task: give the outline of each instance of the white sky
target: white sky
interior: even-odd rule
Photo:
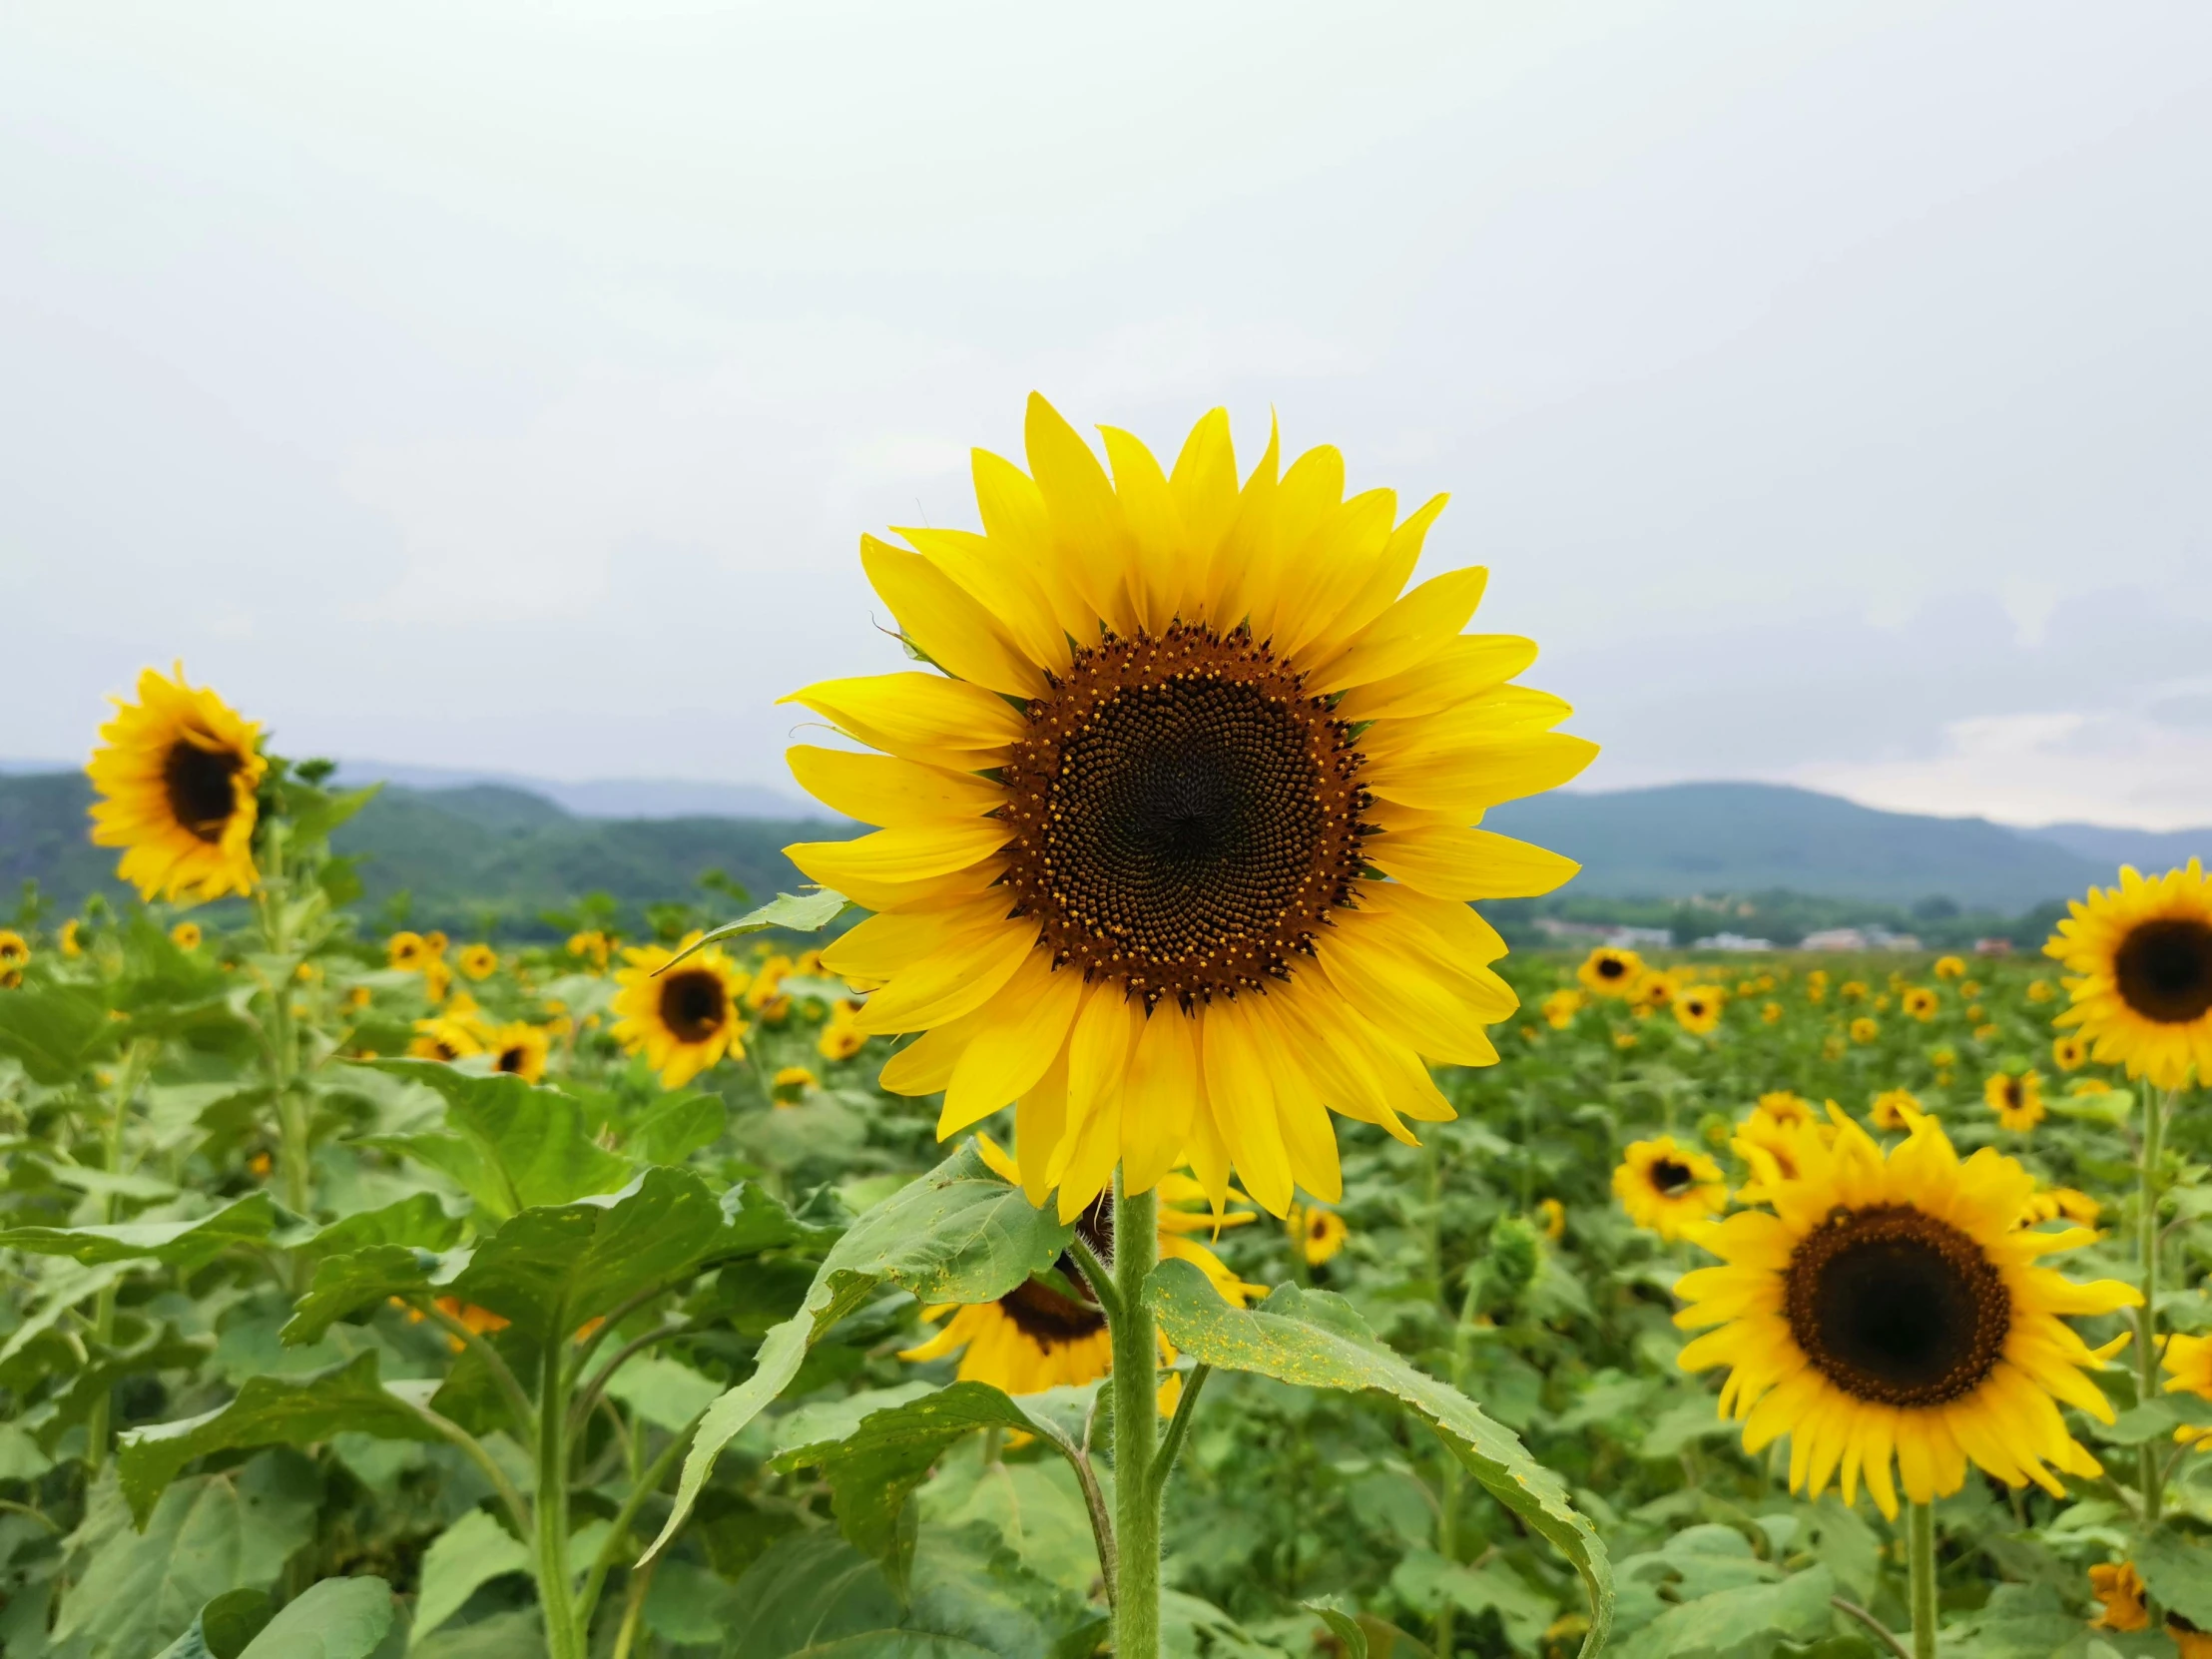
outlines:
[[[1018,454],[1021,396],[1037,386],[1079,424],[1126,423],[1169,450],[1206,405],[1230,404],[1249,460],[1275,406],[1291,443],[1339,442],[1358,486],[1455,492],[1429,560],[1493,567],[1483,621],[1544,643],[1532,680],[1577,702],[1600,788],[1686,778],[1787,779],[1913,810],[2179,827],[2212,815],[2212,9],[2199,4],[1738,4],[1165,5],[193,4],[63,2],[0,14],[0,759],[81,756],[110,693],[176,656],[302,752],[537,774],[778,782],[794,714],[771,699],[810,678],[895,666],[857,572],[856,535],[892,522],[971,523],[966,446]]]

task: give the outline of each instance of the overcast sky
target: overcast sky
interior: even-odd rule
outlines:
[[[1018,454],[1022,396],[1038,387],[1080,425],[1124,423],[1169,451],[1207,405],[1228,403],[1249,462],[1277,409],[1289,444],[1339,443],[1355,486],[1453,492],[1428,561],[1493,568],[1481,622],[1543,643],[1531,681],[1575,701],[1602,788],[1699,777],[1790,780],[1912,810],[2175,827],[2212,818],[2212,7],[2172,3],[1195,5],[465,4],[128,6],[73,0],[0,13],[0,759],[80,758],[110,694],[177,656],[298,752],[534,774],[778,782],[795,715],[771,700],[808,679],[897,666],[857,572],[856,536],[889,523],[973,524],[967,446]]]

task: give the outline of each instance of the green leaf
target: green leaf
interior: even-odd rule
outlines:
[[[492,1217],[504,1219],[527,1207],[563,1204],[620,1189],[634,1173],[629,1161],[599,1147],[587,1125],[581,1103],[559,1090],[534,1086],[512,1075],[467,1073],[437,1061],[395,1058],[367,1062],[377,1070],[428,1086],[446,1099],[446,1129],[370,1138],[368,1142],[410,1155],[455,1179]]]
[[[1834,1577],[1825,1566],[1817,1566],[1776,1583],[1749,1584],[1717,1592],[1669,1609],[1642,1630],[1624,1650],[1625,1659],[1667,1659],[1676,1654],[1726,1653],[1759,1638],[1780,1636],[1803,1640],[1828,1632],[1833,1618]]]
[[[2212,1630],[2212,1551],[2164,1526],[2134,1548],[2132,1559],[2153,1598],[2183,1615],[2201,1629]]]
[[[539,1615],[534,1607],[495,1614],[461,1628],[442,1630],[409,1651],[410,1659],[544,1659],[546,1648]]]
[[[394,1203],[346,1217],[318,1231],[302,1247],[320,1257],[356,1252],[378,1245],[394,1245],[435,1252],[450,1249],[461,1236],[465,1218],[448,1215],[436,1195],[420,1191]]]
[[[367,1659],[380,1643],[394,1620],[390,1585],[376,1576],[323,1579],[284,1606],[238,1659]]]
[[[814,932],[840,916],[849,901],[830,889],[819,887],[802,894],[782,894],[738,919],[708,931],[656,971],[664,973],[693,953],[721,939],[776,928],[799,932]]]
[[[675,1360],[656,1355],[642,1355],[627,1362],[608,1382],[606,1393],[629,1407],[643,1420],[674,1433],[684,1428],[708,1408],[723,1390],[719,1383]]]
[[[1368,1659],[1369,1649],[1367,1634],[1356,1617],[1324,1602],[1308,1601],[1300,1604],[1321,1619],[1341,1645],[1346,1659]]]
[[[2049,1585],[1997,1584],[1982,1607],[1948,1624],[1942,1632],[1945,1649],[1977,1659],[2056,1659],[2082,1653],[2087,1635],[2081,1616],[2069,1612],[2059,1594]]]
[[[0,1055],[15,1057],[35,1082],[51,1086],[72,1082],[92,1061],[113,1048],[121,1033],[120,1023],[110,1019],[105,1001],[76,987],[33,987],[19,988],[0,998]]]
[[[645,1602],[643,1617],[646,1627],[665,1640],[676,1645],[720,1649],[727,1632],[743,1618],[743,1607],[736,1586],[715,1574],[675,1559],[657,1566]]]
[[[1329,1293],[1279,1287],[1259,1310],[1236,1309],[1221,1298],[1194,1264],[1172,1258],[1155,1269],[1147,1289],[1167,1339],[1199,1362],[1227,1370],[1248,1371],[1302,1385],[1386,1393],[1427,1421],[1462,1464],[1486,1490],[1569,1559],[1583,1578],[1590,1602],[1591,1629],[1583,1650],[1592,1654],[1602,1648],[1611,1615],[1612,1583],[1606,1551],[1589,1522],[1570,1504],[1562,1481],[1532,1458],[1518,1440],[1451,1387],[1418,1372],[1381,1344],[1347,1302]]]
[[[215,1598],[206,1605],[190,1627],[157,1659],[236,1659],[273,1616],[274,1605],[268,1592],[257,1589],[240,1589]]]
[[[267,1238],[276,1222],[276,1208],[266,1193],[254,1193],[198,1220],[179,1222],[137,1222],[69,1228],[30,1226],[0,1230],[0,1247],[36,1254],[67,1256],[86,1265],[150,1258],[174,1266],[191,1266],[206,1262],[234,1243]]]
[[[1073,1226],[1062,1226],[989,1170],[970,1140],[935,1169],[870,1210],[829,1251],[797,1315],[773,1329],[760,1347],[754,1376],[721,1396],[703,1421],[684,1464],[673,1512],[642,1560],[657,1557],[685,1521],[722,1449],[795,1379],[810,1347],[829,1329],[857,1309],[888,1282],[923,1301],[970,1304],[992,1301],[1058,1260],[1073,1233]]]
[[[493,1515],[474,1509],[437,1536],[422,1558],[420,1588],[409,1645],[410,1649],[457,1612],[484,1583],[502,1575],[530,1570],[530,1549],[500,1525]]]
[[[440,1292],[466,1267],[470,1253],[463,1251],[442,1256],[398,1245],[378,1245],[351,1254],[329,1257],[318,1263],[307,1295],[301,1298],[279,1335],[285,1347],[317,1343],[335,1322],[392,1297],[410,1298],[427,1292]]]
[[[648,1164],[677,1164],[720,1139],[728,1127],[728,1107],[719,1097],[697,1092],[672,1096],[659,1102],[637,1120],[624,1143],[636,1158]]]
[[[1541,1632],[1551,1623],[1558,1609],[1555,1598],[1539,1593],[1502,1561],[1475,1567],[1445,1559],[1424,1548],[1407,1551],[1390,1577],[1391,1588],[1411,1606],[1429,1610],[1445,1599],[1472,1616],[1494,1608],[1510,1642],[1518,1649],[1533,1648]]]
[[[293,808],[290,829],[294,841],[322,839],[353,817],[382,791],[383,783],[376,783],[355,791],[338,793],[297,791],[294,796],[306,796],[305,800]]]
[[[432,1439],[438,1436],[415,1408],[378,1382],[378,1353],[370,1349],[343,1365],[299,1379],[257,1377],[249,1380],[229,1405],[200,1416],[129,1431],[119,1437],[117,1459],[123,1490],[140,1525],[184,1464],[218,1450],[277,1443],[299,1446],[326,1439],[341,1429],[393,1439]]]

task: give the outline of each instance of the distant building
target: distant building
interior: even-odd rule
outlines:
[[[1806,935],[1801,941],[1799,948],[1810,951],[1852,952],[1874,950],[1910,951],[1920,949],[1920,941],[1916,935],[1894,932],[1878,926],[1825,928]]]
[[[1768,951],[1776,948],[1770,940],[1725,931],[1695,940],[1692,948],[1744,952]]]
[[[1587,941],[1619,948],[1671,948],[1674,938],[1670,929],[1627,926],[1607,923],[1574,922],[1555,917],[1537,917],[1534,926],[1547,937],[1565,941]]]
[[[1976,940],[1973,947],[1976,956],[2008,956],[2012,951],[2013,947],[2011,939],[2000,937],[1984,937]]]
[[[1616,948],[1644,948],[1667,949],[1673,946],[1673,935],[1671,929],[1627,926],[1616,926],[1608,931],[1604,942]]]

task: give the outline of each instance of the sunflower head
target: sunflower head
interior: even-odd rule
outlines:
[[[1287,1230],[1309,1266],[1319,1266],[1331,1260],[1341,1251],[1349,1236],[1349,1229],[1342,1216],[1334,1210],[1316,1206],[1295,1205],[1286,1219]]]
[[[406,971],[418,971],[434,958],[422,935],[410,930],[400,930],[391,935],[386,944],[387,962],[391,968]]]
[[[171,940],[181,949],[188,952],[198,950],[203,938],[203,932],[198,923],[188,920],[184,920],[175,924],[170,931]]]
[[[2032,1003],[2043,1003],[2051,1000],[2055,994],[2055,989],[2047,979],[2038,977],[2030,981],[2025,988],[2026,999]]]
[[[493,1057],[494,1069],[500,1073],[521,1076],[525,1081],[535,1084],[544,1078],[550,1050],[551,1034],[544,1028],[525,1022],[506,1023],[488,1034],[482,1048]]]
[[[449,1062],[484,1052],[484,1044],[479,1031],[470,1020],[447,1015],[415,1021],[415,1034],[408,1051],[412,1056]]]
[[[1944,955],[1936,960],[1933,970],[1937,978],[1947,980],[1962,979],[1966,970],[1966,964],[1962,958],[1956,955]]]
[[[1878,1094],[1872,1102],[1869,1112],[1869,1121],[1878,1132],[1896,1133],[1910,1130],[1922,1118],[1923,1109],[1919,1098],[1904,1088],[1894,1088]]]
[[[0,928],[0,970],[19,969],[30,960],[31,952],[28,942],[22,934],[12,929]]]
[[[2078,1030],[2099,1062],[2124,1064],[2131,1079],[2146,1077],[2158,1088],[2181,1088],[2194,1068],[2200,1078],[2212,1074],[2212,888],[2198,859],[2150,880],[2123,866],[2117,888],[2091,889],[2085,900],[2076,900],[2043,949],[2070,971],[2065,983],[2071,1000],[2054,1022]]]
[[[1678,1238],[1689,1225],[1709,1219],[1726,1208],[1729,1193],[1719,1167],[1710,1156],[1678,1144],[1670,1135],[1630,1143],[1613,1177],[1614,1190],[1631,1221],[1667,1240]]]
[[[1577,971],[1577,977],[1583,986],[1594,995],[1625,999],[1631,996],[1645,969],[1639,954],[1633,950],[1603,946],[1591,950]]]
[[[139,679],[136,704],[116,700],[116,717],[103,727],[87,772],[100,798],[91,809],[95,844],[125,848],[118,874],[138,888],[142,898],[207,899],[251,891],[257,880],[252,844],[258,814],[256,794],[268,768],[259,748],[260,726],[246,722],[212,691],[188,687],[180,664],[173,679],[148,668]]]
[[[2000,1125],[2009,1132],[2024,1132],[2031,1129],[2045,1117],[2046,1109],[2042,1094],[2040,1074],[2032,1071],[2018,1073],[2000,1071],[1987,1076],[1984,1086],[1984,1103],[1997,1115]]]
[[[84,931],[82,922],[77,918],[71,917],[64,922],[59,934],[59,946],[64,958],[80,958],[84,951]]]
[[[1676,994],[1672,1005],[1678,1024],[1694,1034],[1708,1034],[1719,1025],[1724,999],[1717,987],[1695,986]]]
[[[613,947],[613,940],[605,931],[597,929],[585,929],[572,934],[566,942],[567,953],[588,960],[594,968],[602,970],[606,967]]]
[[[1584,993],[1571,987],[1562,987],[1551,992],[1543,1002],[1543,1014],[1548,1025],[1553,1029],[1567,1029],[1584,1004]]]
[[[1933,989],[1923,986],[1911,986],[1901,994],[1900,1005],[1903,1012],[1914,1019],[1926,1022],[1934,1019],[1939,1009],[1939,999]]]
[[[823,952],[826,969],[874,991],[854,1022],[866,1034],[918,1033],[881,1074],[894,1093],[944,1094],[940,1138],[1014,1103],[1025,1189],[1072,1221],[1121,1169],[1127,1192],[1144,1192],[1184,1161],[1217,1198],[1235,1177],[1271,1214],[1284,1215],[1298,1190],[1332,1203],[1343,1190],[1331,1110],[1411,1138],[1404,1121],[1450,1117],[1425,1063],[1493,1064],[1488,1027],[1511,1015],[1518,998],[1490,968],[1504,944],[1466,901],[1551,890],[1574,871],[1569,860],[1472,828],[1486,806],[1555,787],[1585,767],[1595,749],[1557,731],[1568,705],[1511,682],[1534,656],[1528,641],[1466,633],[1484,573],[1454,570],[1405,590],[1440,498],[1401,520],[1387,490],[1345,497],[1343,456],[1323,447],[1282,468],[1276,445],[1241,479],[1221,410],[1204,417],[1169,468],[1124,431],[1104,433],[1112,471],[1046,402],[1032,398],[1025,426],[1029,471],[978,453],[974,469],[982,533],[903,529],[904,548],[863,536],[861,564],[916,654],[942,671],[826,682],[792,695],[873,754],[802,746],[789,756],[798,782],[827,804],[883,830],[871,836],[788,848],[805,874],[878,912]]]
[[[817,1051],[823,1058],[832,1061],[847,1060],[858,1054],[865,1045],[866,1037],[847,1019],[832,1018],[825,1027],[817,1042]]]
[[[2149,1623],[2145,1587],[2137,1569],[2131,1562],[2093,1564],[2087,1569],[2091,1597],[2102,1604],[2098,1617],[2091,1621],[2091,1627],[2129,1633],[2146,1629]]]
[[[2212,1338],[2176,1334],[2168,1339],[2162,1363],[2170,1378],[2164,1386],[2167,1392],[2190,1392],[2212,1400]]]
[[[472,980],[481,982],[497,970],[499,960],[495,951],[487,943],[477,942],[464,947],[457,958],[457,964],[462,972]]]
[[[786,1065],[776,1072],[771,1087],[771,1097],[778,1106],[790,1106],[799,1104],[809,1092],[819,1088],[819,1082],[813,1072],[804,1066]]]
[[[1764,1093],[1759,1096],[1753,1109],[1755,1114],[1765,1117],[1779,1124],[1812,1124],[1821,1121],[1821,1115],[1810,1102],[1793,1091],[1783,1090]]]
[[[1652,1012],[1671,1007],[1681,987],[1681,978],[1675,973],[1660,969],[1647,969],[1640,973],[1631,991],[1631,1001],[1641,1012]]]
[[[709,946],[678,958],[703,936],[694,930],[673,951],[657,945],[634,947],[623,951],[626,966],[618,970],[612,1033],[629,1054],[642,1054],[665,1088],[676,1089],[726,1057],[742,1058],[745,1026],[738,1010],[748,977],[719,947]]]
[[[1547,1197],[1539,1201],[1536,1210],[1539,1225],[1545,1238],[1555,1244],[1563,1239],[1566,1231],[1567,1213],[1563,1203],[1555,1197]]]

